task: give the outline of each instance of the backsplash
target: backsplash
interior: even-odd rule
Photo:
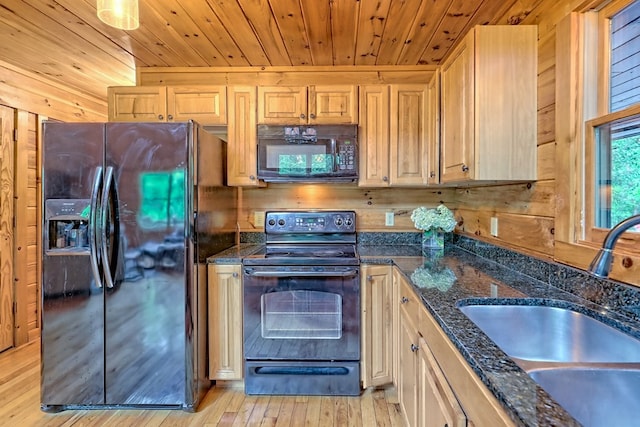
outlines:
[[[640,288],[611,280],[597,278],[582,270],[561,264],[538,259],[507,249],[496,246],[489,243],[452,233],[445,233],[445,245],[454,245],[483,258],[493,261],[505,267],[541,281],[569,293],[605,307],[620,314],[640,320]],[[387,245],[391,246],[408,245],[419,245],[421,241],[421,232],[360,232],[357,237],[358,245]],[[264,233],[246,232],[240,232],[240,243],[264,244]]]
[[[495,262],[508,268],[517,271],[567,292],[629,317],[640,319],[640,289],[630,285],[606,279],[599,279],[582,270],[557,263],[541,260],[487,243],[469,238],[465,236],[454,235],[452,240],[453,244],[476,255]]]

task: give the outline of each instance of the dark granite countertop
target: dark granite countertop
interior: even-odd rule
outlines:
[[[594,316],[608,324],[640,338],[640,322],[632,316],[625,316],[618,311],[610,310],[541,280],[534,279],[536,274],[525,275],[514,269],[472,253],[458,246],[448,244],[445,253],[439,256],[423,256],[419,245],[359,245],[358,250],[362,264],[394,264],[414,286],[425,306],[452,341],[484,384],[491,390],[517,425],[528,426],[573,426],[579,424],[457,308],[461,304],[482,302],[550,305],[569,308]],[[254,253],[261,248],[261,244],[242,244],[208,259],[214,263],[240,263],[243,257]]]

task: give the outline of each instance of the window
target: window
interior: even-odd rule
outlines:
[[[148,172],[140,175],[139,187],[141,196],[141,206],[138,216],[138,222],[141,227],[147,229],[171,229],[182,226],[184,222],[185,192],[185,172],[182,168],[177,170],[168,172]]]
[[[600,242],[608,230],[627,217],[640,213],[640,115],[637,109],[640,102],[640,0],[631,1],[613,1],[598,12],[597,38],[599,49],[597,68],[601,70],[598,93],[600,98],[598,116],[586,123],[585,136],[586,169],[585,174],[585,224],[584,237],[587,241]],[[585,49],[590,48],[587,42]]]
[[[636,115],[630,117],[609,122],[593,128],[593,135],[595,158],[595,212],[594,223],[595,227],[608,229],[631,215],[640,214],[640,116]]]
[[[640,206],[639,182],[640,160],[638,155],[640,139],[640,0],[589,0],[557,23],[555,29],[555,141],[556,185],[554,258],[560,262],[586,269],[609,231],[619,220],[635,213]],[[615,247],[614,262],[610,277],[640,286],[640,252],[640,232],[627,232],[619,239]]]

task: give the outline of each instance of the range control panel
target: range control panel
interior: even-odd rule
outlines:
[[[314,233],[355,233],[356,227],[355,211],[272,211],[265,214],[265,233],[269,234]]]

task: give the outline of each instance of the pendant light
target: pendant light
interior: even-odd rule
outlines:
[[[97,14],[100,20],[113,27],[125,30],[133,30],[139,27],[139,19],[138,0],[97,0]]]

